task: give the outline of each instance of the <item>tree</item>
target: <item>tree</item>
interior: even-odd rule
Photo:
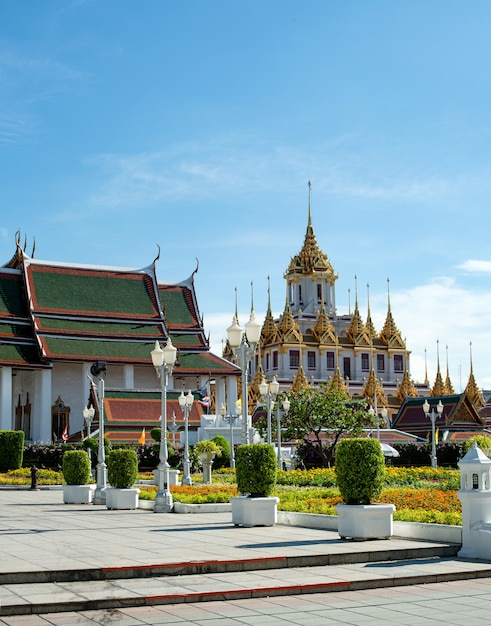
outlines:
[[[291,391],[286,394],[290,402],[290,409],[283,419],[284,434],[283,438],[295,439],[301,442],[302,446],[315,458],[319,459],[321,466],[330,467],[334,459],[335,446],[342,436],[357,437],[361,435],[363,427],[375,425],[375,419],[368,411],[368,406],[366,400],[350,398],[343,393],[335,389],[329,390],[326,384],[317,386],[309,386],[297,391]]]

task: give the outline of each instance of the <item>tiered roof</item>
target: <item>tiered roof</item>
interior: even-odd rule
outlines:
[[[198,307],[194,284],[194,272],[187,280],[177,283],[158,283],[155,262],[141,269],[79,265],[57,262],[39,261],[27,255],[17,241],[17,252],[7,266],[0,269],[0,363],[20,367],[50,367],[57,361],[83,362],[101,360],[115,364],[149,364],[151,351],[156,341],[164,342],[169,334],[178,350],[178,365],[181,374],[199,374],[236,373],[237,368],[224,359],[210,353]]]

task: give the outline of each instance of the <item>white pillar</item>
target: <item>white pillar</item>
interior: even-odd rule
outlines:
[[[33,414],[31,418],[31,431],[33,441],[49,443],[52,439],[52,417],[51,413],[52,399],[52,392],[51,388],[52,380],[52,369],[44,369],[36,372],[35,377],[35,389],[33,407]]]
[[[0,430],[11,430],[13,427],[13,411],[12,388],[12,367],[0,367]]]

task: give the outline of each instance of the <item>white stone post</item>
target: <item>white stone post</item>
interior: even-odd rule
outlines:
[[[475,442],[468,452],[458,463],[461,474],[461,487],[458,493],[458,497],[462,504],[462,547],[458,554],[459,557],[468,558],[491,559],[491,460],[482,452]]]

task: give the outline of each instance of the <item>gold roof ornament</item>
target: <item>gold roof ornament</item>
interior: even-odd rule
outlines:
[[[312,224],[311,215],[311,183],[309,179],[308,184],[309,189],[308,196],[308,223],[303,246],[299,254],[292,257],[288,268],[285,274],[285,278],[295,275],[310,275],[314,274],[326,277],[328,283],[333,284],[338,277],[328,259],[328,257],[320,248],[317,242]]]
[[[408,369],[406,368],[405,372],[400,385],[397,392],[397,397],[402,403],[406,397],[418,397],[418,393],[416,389],[413,381],[409,375]]]
[[[405,343],[397,326],[392,316],[390,300],[390,292],[389,288],[390,282],[387,278],[388,290],[388,310],[384,326],[379,336],[382,341],[389,347],[406,349]]]
[[[450,375],[449,376],[448,354],[448,344],[446,347],[446,377],[444,386],[445,390],[445,395],[451,395],[455,394],[455,391],[451,382]]]
[[[370,402],[375,403],[375,406],[380,407],[388,407],[388,402],[381,385],[375,374],[374,368],[372,367],[368,378],[364,388],[362,392],[362,396]]]
[[[299,368],[296,374],[291,387],[292,391],[299,391],[304,388],[309,386],[309,382],[305,374],[302,364],[300,362]]]
[[[287,297],[285,305],[285,309],[280,319],[278,326],[278,341],[285,343],[302,342],[302,336],[299,327],[292,314]]]
[[[319,344],[332,344],[336,343],[336,337],[335,330],[325,310],[324,303],[322,305],[315,324],[311,332]]]
[[[270,294],[270,278],[268,275],[268,304],[266,316],[263,325],[261,332],[261,336],[260,343],[262,347],[276,343],[277,343],[278,339],[278,327],[273,317],[271,309]]]
[[[440,368],[439,347],[439,342],[437,339],[437,372],[435,382],[432,388],[430,394],[432,396],[441,396],[445,395],[445,386],[441,374]]]
[[[259,354],[258,365],[254,377],[250,384],[248,386],[248,405],[252,410],[260,401],[261,395],[259,390],[259,386],[265,376],[261,363],[260,356]]]
[[[342,376],[340,371],[339,366],[337,366],[334,374],[329,384],[329,391],[334,389],[343,393],[347,396],[349,395],[349,390],[347,385]]]
[[[470,342],[470,373],[468,382],[465,391],[467,394],[474,407],[478,410],[485,406],[485,402],[481,391],[478,387],[475,379],[473,371],[472,354],[472,342]]]
[[[370,339],[367,333],[359,311],[356,281],[357,279],[355,274],[355,309],[349,326],[346,331],[346,335],[350,342],[356,345],[370,345]]]

